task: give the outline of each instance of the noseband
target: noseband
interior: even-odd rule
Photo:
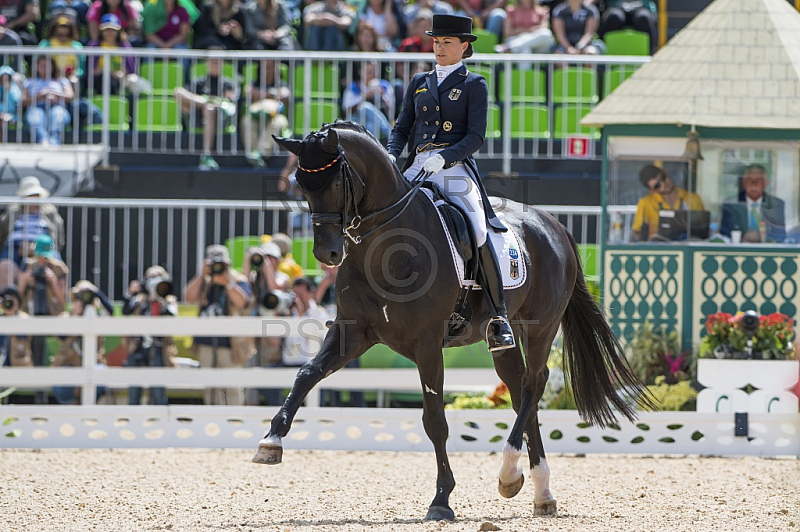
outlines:
[[[298,165],[300,170],[313,173],[320,172],[333,166],[336,162],[341,160],[341,170],[343,183],[342,190],[342,198],[343,212],[329,212],[311,213],[311,222],[316,226],[325,224],[342,225],[342,234],[355,244],[359,244],[366,238],[401,215],[410,204],[413,197],[430,175],[422,171],[413,179],[414,186],[402,197],[391,205],[362,217],[359,212],[358,205],[366,193],[367,188],[364,180],[349,161],[343,148],[337,145],[338,154],[331,162],[322,167],[315,169],[305,169]],[[351,232],[358,230],[362,224],[404,203],[403,208],[395,215],[362,235],[355,235]],[[357,179],[362,189],[361,197],[357,198],[355,193],[354,178]]]

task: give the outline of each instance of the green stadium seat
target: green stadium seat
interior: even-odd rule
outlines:
[[[641,56],[646,56],[650,55],[650,36],[646,33],[628,29],[607,32],[603,39],[606,45],[606,55],[612,55]]]
[[[599,100],[597,74],[596,70],[592,68],[574,67],[567,67],[554,70],[552,84],[552,101],[555,103],[595,103]]]
[[[294,123],[293,134],[303,136],[308,132],[304,130],[304,118],[308,111],[310,130],[317,130],[325,123],[332,123],[339,117],[340,113],[337,103],[331,102],[311,102],[307,112],[304,102],[295,103]]]
[[[261,244],[261,240],[260,236],[237,236],[226,240],[224,244],[228,250],[231,261],[231,266],[235,269],[241,271],[244,265],[244,258],[248,249],[259,246]]]
[[[139,75],[143,78],[147,79],[153,85],[153,96],[172,96],[175,88],[184,85],[184,71],[183,66],[180,62],[166,61],[143,61],[140,67]]]
[[[501,108],[496,104],[489,104],[488,111],[488,117],[486,135],[486,139],[500,138],[502,135]]]
[[[544,103],[547,99],[547,86],[545,74],[542,70],[537,68],[524,70],[519,70],[515,68],[511,73],[511,103]],[[506,97],[506,84],[508,76],[504,70],[500,75],[500,82],[498,96],[499,100],[504,101]]]
[[[580,121],[585,115],[589,113],[592,107],[588,105],[572,105],[566,104],[555,108],[554,127],[554,138],[560,139],[572,136],[587,136],[594,139],[599,139],[601,135],[598,128],[581,126]]]
[[[191,65],[190,72],[190,78],[192,80],[205,77],[207,73],[207,62],[200,60]],[[241,77],[238,73],[235,64],[231,62],[224,62],[222,70],[222,76],[224,77],[239,82]],[[251,66],[255,67],[256,63],[252,63]]]
[[[323,65],[313,63],[311,67],[310,93],[311,99],[327,99],[338,100],[340,90],[339,86],[340,82],[340,77],[338,65],[327,64]],[[293,91],[295,99],[300,99],[304,97],[305,79],[305,66],[301,64],[295,68],[294,76]]]
[[[603,78],[603,97],[607,96],[634,73],[639,67],[639,65],[616,65],[612,66],[607,66]]]
[[[488,86],[489,98],[490,102],[494,101],[496,96],[496,92],[494,69],[492,66],[484,66],[479,65],[475,66],[470,66],[469,71],[482,76],[485,78]]]
[[[109,98],[109,109],[103,109],[103,96],[93,96],[92,103],[100,109],[104,115],[108,115],[109,119],[109,130],[120,132],[128,131],[130,127],[129,101],[124,97],[111,95]],[[102,131],[102,124],[91,124],[86,127],[86,131]]]
[[[511,137],[521,139],[546,139],[550,137],[549,110],[546,105],[516,104],[511,107],[510,113],[511,115]]]
[[[314,241],[313,237],[297,237],[292,239],[292,257],[296,263],[302,267],[305,275],[313,278],[323,273],[316,259],[313,254],[313,247]]]
[[[136,130],[142,132],[178,132],[182,130],[181,121],[181,114],[177,102],[172,98],[140,98],[136,105]]]
[[[474,29],[472,33],[478,37],[478,39],[472,43],[475,53],[495,53],[495,46],[499,43],[497,35],[484,29]]]

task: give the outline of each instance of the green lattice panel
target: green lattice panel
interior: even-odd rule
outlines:
[[[796,252],[777,252],[741,250],[734,252],[723,252],[703,250],[694,253],[694,287],[692,317],[693,341],[696,345],[705,334],[704,327],[707,315],[717,312],[736,313],[740,311],[754,310],[760,314],[783,313],[795,320],[800,319],[800,255]]]
[[[607,317],[615,333],[624,343],[628,342],[646,319],[656,326],[662,326],[665,331],[679,330],[683,319],[684,263],[684,255],[681,250],[669,251],[661,251],[653,250],[649,252],[609,249],[605,255],[604,288],[604,305]]]

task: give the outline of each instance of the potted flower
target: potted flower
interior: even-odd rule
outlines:
[[[779,360],[794,359],[796,355],[792,341],[794,334],[792,319],[781,313],[759,316],[754,313],[739,313],[735,315],[719,312],[708,316],[706,323],[706,335],[702,340],[699,347],[699,357],[704,358],[733,359],[748,358],[748,337],[752,340],[750,358],[770,360]]]

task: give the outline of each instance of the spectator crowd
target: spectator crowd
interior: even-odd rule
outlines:
[[[613,0],[568,0],[561,2],[529,0],[419,0],[406,3],[402,0],[94,0],[0,0],[0,45],[21,47],[19,53],[0,54],[0,115],[5,139],[10,128],[22,127],[33,143],[62,145],[66,130],[76,125],[81,129],[103,123],[102,104],[91,96],[102,94],[104,59],[111,64],[110,94],[129,99],[130,115],[135,113],[134,96],[152,94],[152,64],[145,77],[144,64],[153,60],[109,55],[87,57],[83,50],[143,47],[163,49],[402,52],[431,52],[433,42],[427,34],[434,14],[462,14],[473,18],[474,26],[498,43],[494,50],[501,53],[603,54],[605,47],[601,39],[606,32],[628,27],[648,33],[653,51],[656,44],[656,2],[620,2]],[[181,85],[171,96],[178,100],[184,129],[202,132],[201,169],[214,170],[219,166],[212,156],[218,131],[238,128],[248,161],[259,168],[274,151],[271,134],[291,134],[284,109],[291,97],[285,76],[275,76],[281,65],[273,61],[259,61],[253,74],[244,63],[223,66],[217,59],[197,65],[184,58]],[[363,122],[375,136],[386,138],[402,99],[403,84],[414,73],[432,66],[425,62],[411,67],[378,62],[354,67],[337,89],[337,114]],[[48,59],[34,54],[22,46],[71,50]]]

